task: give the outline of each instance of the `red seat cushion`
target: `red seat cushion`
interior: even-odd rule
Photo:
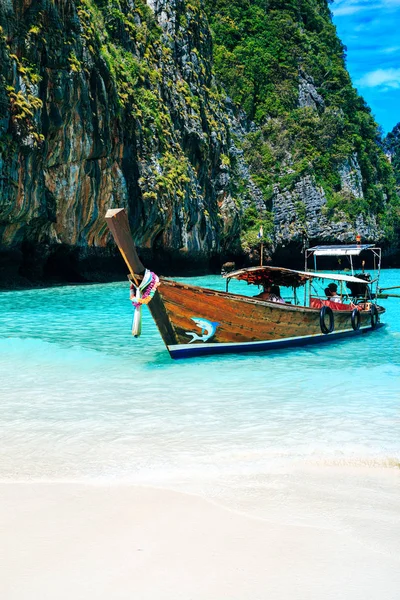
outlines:
[[[354,307],[353,305],[329,301],[330,300],[322,300],[318,298],[311,298],[311,302],[310,304],[311,308],[321,308],[323,305],[328,306],[333,310],[337,310],[348,311],[352,310]]]

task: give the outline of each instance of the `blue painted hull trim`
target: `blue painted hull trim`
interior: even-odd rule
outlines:
[[[385,326],[380,322],[375,329],[368,327],[356,331],[350,330],[324,335],[319,335],[260,342],[222,344],[217,343],[213,344],[211,343],[204,345],[199,344],[168,347],[169,352],[172,358],[176,359],[208,355],[234,353],[251,352],[257,352],[269,350],[274,350],[291,347],[300,347],[302,346],[340,340],[347,337],[352,337],[372,332]]]

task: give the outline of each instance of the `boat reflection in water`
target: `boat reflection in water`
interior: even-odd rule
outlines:
[[[189,285],[164,278],[158,278],[146,270],[138,257],[131,235],[125,209],[112,209],[107,212],[106,220],[130,272],[134,303],[138,311],[142,303],[147,303],[171,357],[178,358],[211,354],[266,350],[326,341],[373,331],[382,327],[381,316],[386,310],[376,304],[381,260],[380,248],[364,244],[333,246],[318,246],[307,250],[305,270],[301,271],[269,266],[252,267],[230,272],[225,275],[226,292]],[[329,274],[315,271],[317,256],[341,257],[348,258],[352,274]],[[370,253],[379,276],[372,282],[364,273],[354,274],[353,257],[363,257]],[[261,286],[265,290],[253,298],[229,292],[229,282],[233,279],[241,280],[255,286]],[[337,281],[335,300],[320,296],[314,284],[321,282]],[[309,257],[314,257],[314,271],[306,269]],[[280,288],[285,288],[284,301],[280,298]]]

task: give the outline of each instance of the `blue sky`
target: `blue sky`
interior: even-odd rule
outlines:
[[[330,5],[339,37],[347,47],[347,66],[355,86],[370,106],[377,121],[386,133],[392,129],[400,120],[400,0],[336,0]]]

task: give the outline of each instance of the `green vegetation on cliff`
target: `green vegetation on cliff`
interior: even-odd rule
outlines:
[[[295,182],[310,174],[323,189],[328,199],[330,215],[344,213],[353,221],[357,214],[376,214],[388,237],[394,236],[395,223],[389,223],[385,216],[395,202],[394,181],[391,166],[378,144],[378,130],[369,108],[353,87],[345,65],[345,48],[337,36],[326,0],[205,0],[214,38],[214,55],[216,75],[235,103],[246,111],[247,118],[258,125],[257,132],[249,133],[243,147],[246,156],[252,168],[253,179],[261,188],[268,204],[275,184],[281,189],[291,189]],[[344,169],[359,180],[358,191],[343,185],[341,173]]]

